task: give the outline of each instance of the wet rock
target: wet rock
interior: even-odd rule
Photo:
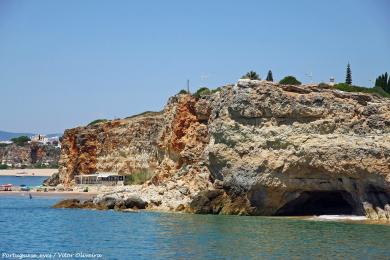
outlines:
[[[209,190],[207,191],[203,191],[198,193],[193,199],[190,204],[191,211],[198,214],[218,214],[221,210],[223,206],[223,194],[224,194],[223,190]]]
[[[96,204],[98,208],[107,209],[114,209],[115,206],[117,202],[117,198],[111,197],[103,197],[103,198],[99,200]]]
[[[130,208],[145,209],[148,205],[149,204],[140,198],[141,197],[135,196],[130,196],[124,200],[124,204],[126,208]]]
[[[83,206],[80,204],[80,200],[76,199],[66,199],[59,202],[52,206],[54,208],[80,208]]]
[[[84,201],[81,207],[87,209],[93,209],[97,208],[97,205],[93,203],[93,200],[87,200],[85,201]]]

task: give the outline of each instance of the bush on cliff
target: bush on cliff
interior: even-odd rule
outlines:
[[[109,121],[106,119],[98,119],[96,120],[95,120],[89,123],[88,126],[94,125],[100,123]]]
[[[320,83],[319,83],[318,87],[327,89],[331,87],[329,84],[322,82]]]
[[[250,71],[248,72],[240,78],[244,79],[259,80],[260,80],[260,76],[254,71]]]
[[[124,185],[137,185],[145,183],[145,182],[153,177],[153,172],[150,171],[146,169],[142,169],[134,172],[129,175],[127,175],[125,176]]]
[[[377,87],[370,88],[358,86],[350,85],[346,83],[340,83],[335,85],[334,84],[334,88],[342,91],[349,92],[358,92],[367,93],[376,94],[383,97],[390,97],[390,94],[386,92],[380,87],[377,86]]]
[[[195,97],[200,97],[202,96],[211,94],[211,92],[209,88],[205,87],[202,87],[198,89],[194,94]]]
[[[388,93],[390,93],[390,78],[387,72],[383,74],[379,76],[378,76],[375,82],[375,86],[380,87],[385,91]]]
[[[217,92],[221,90],[221,88],[219,87],[215,89],[210,89],[206,87],[202,87],[200,88],[193,94],[194,96],[199,98],[200,97],[212,94]]]
[[[5,169],[7,169],[9,167],[5,164],[0,164],[0,170]]]
[[[180,90],[178,94],[187,94],[189,93],[185,90],[184,89]]]
[[[297,80],[294,76],[286,76],[286,77],[282,79],[279,83],[285,85],[301,85],[301,82]]]
[[[31,140],[30,139],[28,136],[19,136],[21,137],[13,138],[10,140],[15,144],[20,146],[24,145]]]

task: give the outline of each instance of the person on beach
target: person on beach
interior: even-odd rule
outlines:
[[[29,194],[29,198],[32,199],[32,196],[30,192]]]

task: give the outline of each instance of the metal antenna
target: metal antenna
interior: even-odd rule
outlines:
[[[190,82],[191,81],[187,80],[187,93],[190,94]]]

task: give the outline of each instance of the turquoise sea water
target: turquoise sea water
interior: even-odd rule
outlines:
[[[390,259],[390,226],[302,220],[298,219],[261,217],[195,215],[187,214],[146,212],[136,213],[124,213],[112,211],[79,210],[75,209],[53,209],[49,207],[61,198],[43,198],[35,197],[31,200],[26,197],[18,197],[0,196],[0,257],[15,254],[51,254],[58,257],[58,253],[74,254],[71,260],[82,254],[94,254],[102,259],[300,259]],[[94,259],[87,256],[85,259]]]

